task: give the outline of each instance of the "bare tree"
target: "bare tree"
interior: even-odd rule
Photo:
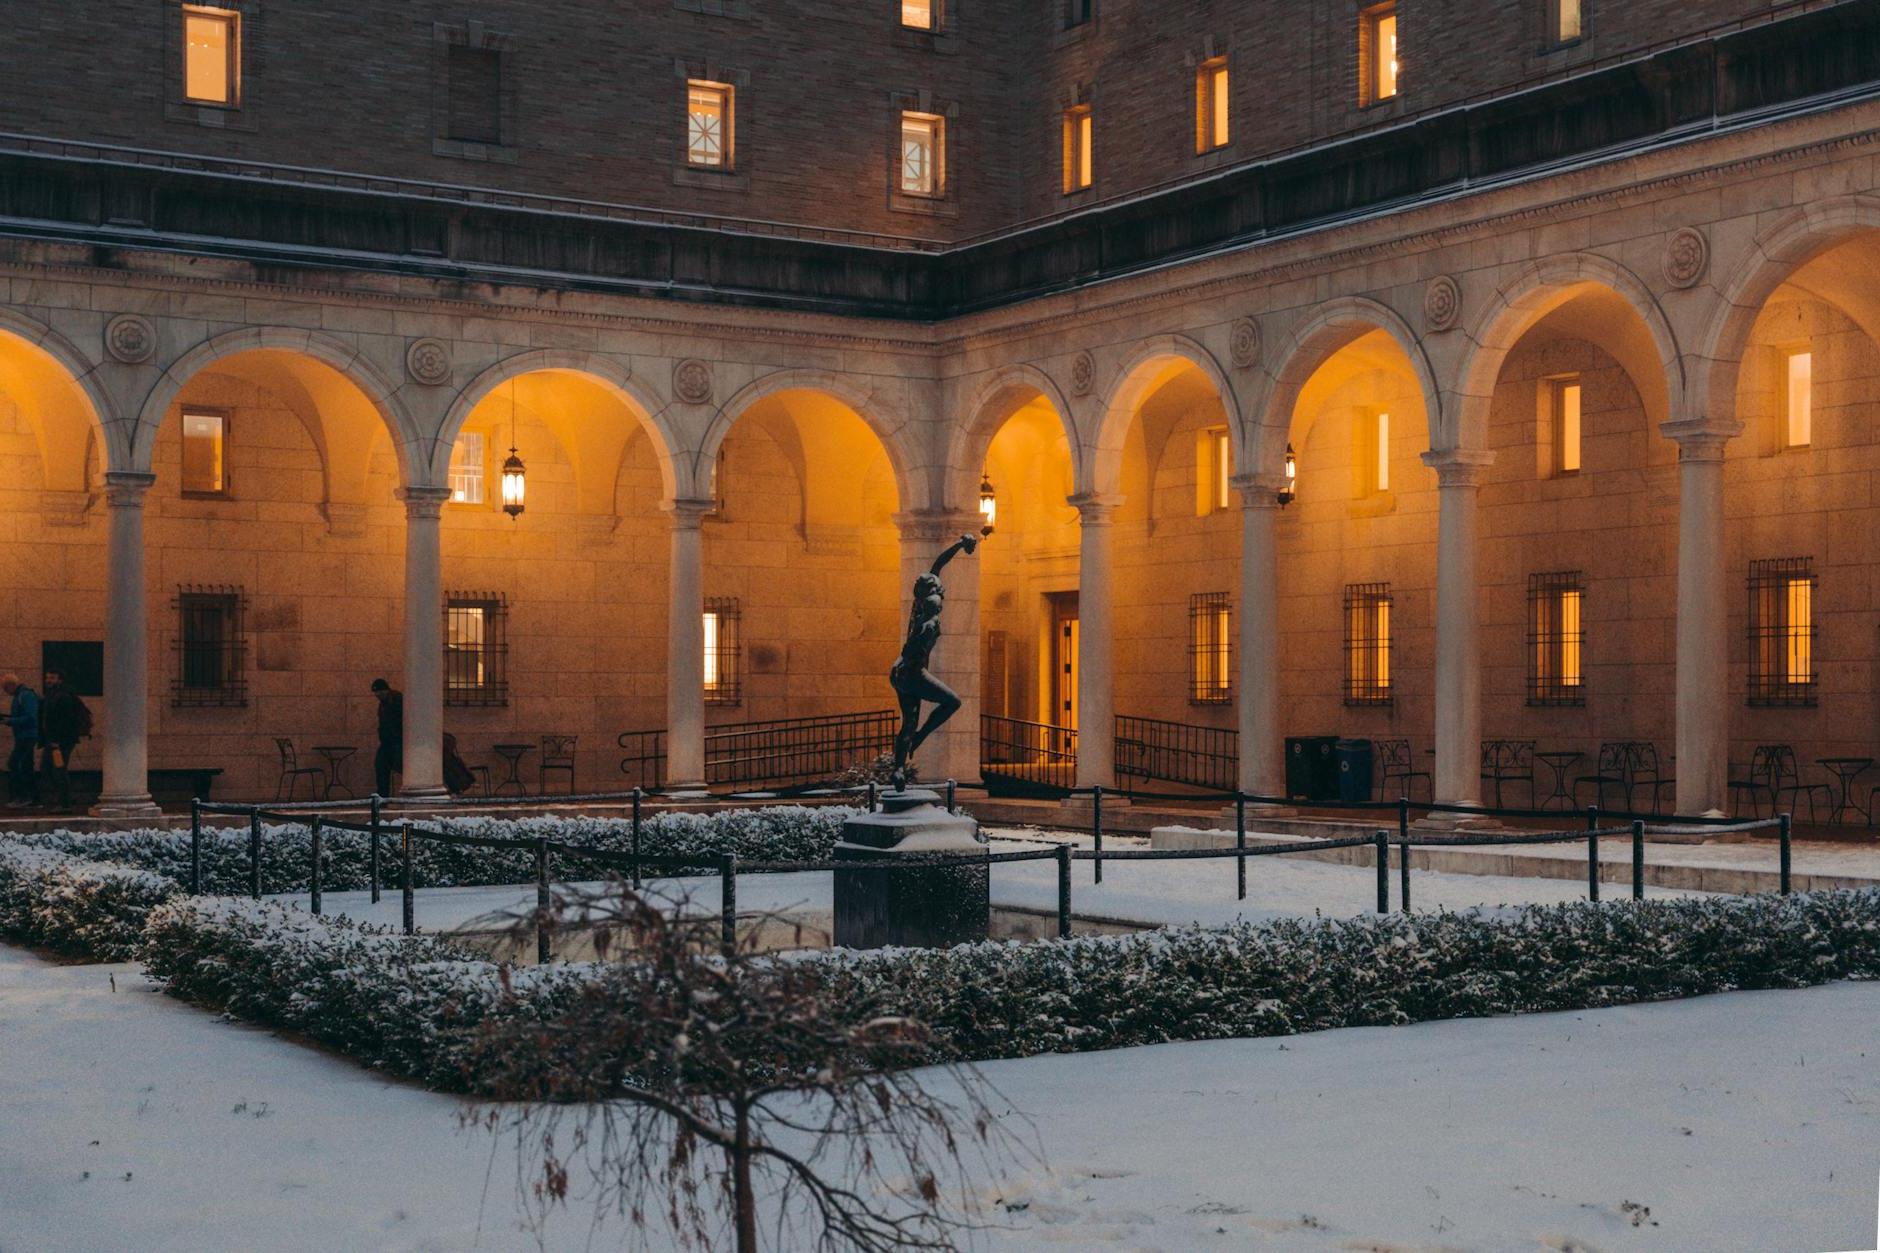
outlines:
[[[615,881],[599,891],[566,890],[558,903],[592,929],[606,969],[562,1011],[538,1020],[496,1014],[480,1038],[471,1064],[486,1095],[513,1103],[474,1114],[485,1127],[517,1137],[521,1187],[538,1224],[574,1194],[591,1193],[599,1215],[612,1210],[640,1229],[664,1224],[681,1247],[722,1247],[720,1232],[734,1230],[738,1253],[757,1253],[760,1195],[776,1209],[776,1247],[877,1251],[949,1249],[976,1224],[975,1184],[998,1173],[1024,1146],[993,1111],[997,1095],[973,1069],[950,1064],[913,1074],[934,1059],[933,1041],[920,1023],[830,995],[820,963],[757,953],[752,936],[728,952],[718,943],[719,922]],[[925,1084],[935,1074],[951,1095],[942,1097]],[[538,920],[530,913],[515,924],[532,930]],[[806,1218],[820,1231],[809,1241]]]

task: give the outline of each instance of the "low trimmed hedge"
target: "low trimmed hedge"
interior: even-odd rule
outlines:
[[[182,892],[181,885],[166,876],[126,866],[84,859],[46,849],[0,844],[0,933],[33,945],[104,961],[129,961],[138,953],[148,913]]]
[[[642,821],[641,854],[650,857],[699,857],[698,870],[709,870],[723,853],[764,860],[819,860],[831,857],[842,823],[861,811],[847,806],[779,806],[708,814],[669,812],[647,815]],[[190,833],[186,830],[144,829],[124,833],[63,831],[9,838],[18,844],[147,870],[187,884],[190,874]],[[528,883],[536,877],[532,857],[527,851],[458,846],[420,840],[413,847],[413,878],[418,888]],[[468,835],[551,840],[622,855],[632,851],[631,821],[622,818],[545,816],[520,819],[469,817],[427,821],[424,825]],[[310,883],[311,837],[307,824],[263,824],[262,891],[266,894],[305,893]],[[204,828],[202,892],[209,895],[246,895],[250,889],[249,830],[245,827]],[[363,833],[327,829],[322,836],[322,886],[327,891],[362,890],[369,886],[369,838]],[[381,881],[385,886],[401,887],[397,837],[389,822],[382,843]],[[565,878],[602,877],[601,869],[564,857],[556,870]]]

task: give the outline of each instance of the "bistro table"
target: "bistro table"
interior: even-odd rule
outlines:
[[[1533,757],[1548,766],[1554,775],[1551,791],[1537,803],[1536,809],[1545,809],[1555,799],[1563,800],[1563,809],[1576,809],[1576,800],[1567,782],[1568,771],[1585,756],[1582,751],[1556,751],[1534,752]]]
[[[1843,821],[1846,810],[1851,807],[1858,812],[1866,813],[1852,800],[1854,780],[1862,773],[1874,766],[1876,760],[1871,757],[1837,757],[1818,759],[1818,764],[1832,772],[1839,780],[1839,797],[1835,797],[1831,786],[1831,800],[1830,821],[1838,824]]]
[[[312,748],[327,761],[327,779],[323,799],[332,799],[335,787],[342,789],[350,799],[357,794],[344,781],[342,775],[343,763],[358,751],[355,745],[316,745]]]
[[[519,776],[520,763],[524,755],[536,748],[534,744],[494,744],[491,749],[508,763],[508,775],[491,789],[490,795],[502,795],[506,787],[515,786],[517,796],[526,795],[526,788]]]

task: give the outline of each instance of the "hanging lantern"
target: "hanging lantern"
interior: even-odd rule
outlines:
[[[995,529],[997,510],[997,501],[994,488],[988,477],[982,474],[982,481],[979,491],[979,512],[982,518],[982,535],[990,536]]]
[[[1278,502],[1282,508],[1290,504],[1296,498],[1297,464],[1294,448],[1289,443],[1286,448],[1284,466],[1285,482],[1278,494]]]
[[[526,487],[524,462],[519,458],[516,443],[516,405],[513,379],[511,383],[512,444],[501,471],[501,488],[504,512],[513,520],[524,512]]]

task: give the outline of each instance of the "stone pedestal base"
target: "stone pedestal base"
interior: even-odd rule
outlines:
[[[109,819],[144,818],[162,817],[162,810],[147,793],[140,796],[101,796],[89,811],[90,816]]]
[[[845,823],[835,851],[836,861],[857,861],[855,869],[837,869],[834,878],[835,943],[840,947],[873,948],[888,946],[940,947],[985,940],[989,922],[989,869],[984,865],[922,865],[922,858],[986,852],[976,838],[978,823],[964,814],[948,814],[936,794],[922,789],[885,793],[882,812],[858,816]]]

